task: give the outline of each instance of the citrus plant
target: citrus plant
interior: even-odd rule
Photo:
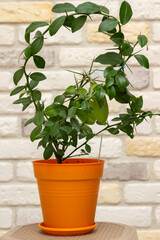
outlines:
[[[24,59],[24,63],[19,70],[16,71],[13,78],[14,84],[18,86],[11,92],[11,96],[20,93],[19,98],[13,104],[23,104],[23,112],[30,104],[34,104],[35,109],[35,113],[34,117],[28,120],[25,125],[34,123],[35,127],[30,136],[31,141],[39,140],[38,147],[42,146],[44,149],[44,159],[50,159],[54,153],[58,163],[60,163],[67,158],[75,156],[74,154],[79,148],[81,151],[80,155],[85,155],[91,153],[91,147],[88,141],[102,132],[107,131],[115,135],[121,131],[126,133],[129,137],[133,138],[135,127],[148,117],[152,117],[153,113],[149,111],[142,111],[143,101],[142,96],[138,97],[134,96],[128,89],[130,83],[125,73],[125,69],[129,68],[128,64],[129,58],[135,58],[142,67],[149,68],[149,60],[135,49],[138,44],[142,48],[147,47],[148,40],[146,36],[140,34],[137,38],[136,44],[126,40],[122,30],[122,26],[128,23],[132,16],[132,9],[128,2],[124,1],[120,6],[119,19],[111,15],[107,7],[88,2],[82,3],[76,7],[70,3],[56,4],[51,11],[62,14],[52,22],[33,22],[27,28],[25,34],[25,40],[28,45],[23,51]],[[98,32],[108,35],[113,43],[113,48],[108,50],[103,54],[95,57],[88,72],[75,73],[75,83],[67,88],[62,94],[55,97],[52,104],[47,107],[41,99],[42,95],[37,88],[38,84],[46,79],[45,75],[39,71],[37,72],[28,72],[27,67],[28,62],[33,59],[35,66],[40,69],[45,69],[45,59],[40,56],[39,53],[43,47],[46,33],[53,37],[58,31],[63,26],[73,33],[81,29],[84,25],[88,18],[92,20],[92,15],[99,15],[103,18],[99,25]],[[107,122],[109,111],[106,95],[110,100],[114,99],[121,104],[128,104],[126,112],[113,119],[113,125]],[[99,63],[104,66],[104,80],[94,77],[94,63]],[[91,127],[95,124],[102,125],[102,130],[96,133],[93,132]],[[26,81],[24,85],[18,85],[24,75]],[[42,32],[36,29],[46,26],[46,30]],[[67,155],[66,152],[71,145],[73,150]],[[33,39],[31,41],[31,33],[35,32]]]

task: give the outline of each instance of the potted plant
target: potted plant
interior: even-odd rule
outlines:
[[[11,92],[11,96],[20,93],[19,98],[13,104],[23,104],[22,112],[33,103],[35,110],[35,115],[24,124],[27,125],[33,123],[35,127],[30,136],[31,142],[38,140],[38,147],[44,148],[44,160],[33,161],[35,175],[38,183],[44,222],[39,225],[46,233],[60,235],[75,235],[89,232],[97,226],[94,220],[100,179],[102,175],[104,161],[95,159],[82,158],[82,155],[88,155],[91,151],[91,147],[88,142],[99,134],[105,131],[115,135],[121,131],[127,134],[130,138],[134,138],[134,130],[145,118],[154,116],[152,112],[142,110],[143,102],[142,96],[138,97],[134,96],[128,89],[130,83],[125,73],[125,67],[130,69],[128,65],[129,58],[135,58],[140,65],[148,69],[149,65],[148,59],[143,55],[138,53],[142,50],[136,50],[138,45],[141,49],[146,46],[148,41],[146,36],[140,34],[137,38],[137,43],[132,43],[126,40],[121,26],[129,22],[132,16],[132,9],[128,2],[124,1],[121,5],[119,13],[119,20],[110,14],[108,8],[91,2],[86,2],[81,4],[76,7],[72,4],[68,3],[56,4],[51,11],[62,14],[51,23],[45,22],[33,22],[27,28],[25,34],[25,39],[28,46],[23,50],[24,61],[23,65],[15,73],[13,79],[14,83],[18,86]],[[42,94],[37,88],[39,82],[45,80],[46,76],[39,71],[33,72],[29,72],[27,67],[28,62],[32,59],[36,67],[40,69],[45,69],[45,59],[40,56],[39,53],[43,47],[46,33],[53,37],[59,29],[63,26],[74,33],[82,28],[88,18],[92,19],[92,15],[98,15],[102,17],[98,31],[109,36],[114,45],[103,54],[95,57],[92,62],[89,70],[81,73],[75,72],[75,83],[69,86],[62,94],[55,97],[52,104],[47,107],[41,99]],[[122,104],[127,104],[126,112],[113,119],[113,123],[109,124],[108,120],[109,110],[106,96],[108,96],[110,101],[113,99]],[[104,81],[94,77],[95,70],[94,63],[100,63],[104,68]],[[102,129],[95,134],[91,126],[95,124],[101,125]],[[27,81],[22,85],[18,85],[23,76]],[[45,31],[41,32],[39,28],[46,26]],[[35,33],[33,38],[31,41],[31,33]],[[55,159],[49,160],[53,155]],[[75,158],[78,154],[81,158]]]

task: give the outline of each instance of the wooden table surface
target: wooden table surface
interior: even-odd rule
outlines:
[[[38,228],[38,224],[32,224],[19,227],[16,228],[10,231],[6,234],[1,237],[0,240],[68,240],[119,240],[138,240],[136,229],[130,226],[112,223],[98,223],[98,226],[90,233],[78,236],[52,236],[43,233],[43,231]]]

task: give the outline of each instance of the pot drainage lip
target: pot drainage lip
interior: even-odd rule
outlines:
[[[42,229],[45,233],[55,235],[77,235],[86,233],[91,231],[95,228],[97,227],[97,223],[94,223],[93,225],[85,227],[75,228],[51,228],[44,226],[44,222],[42,222],[39,224],[39,228]]]

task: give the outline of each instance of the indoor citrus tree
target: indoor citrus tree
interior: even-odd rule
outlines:
[[[146,36],[140,34],[137,38],[136,43],[129,42],[126,38],[122,30],[122,26],[128,23],[132,16],[132,10],[130,5],[125,0],[121,5],[118,19],[111,15],[107,7],[88,2],[82,3],[76,7],[72,4],[68,3],[56,4],[51,11],[62,14],[51,23],[45,22],[33,22],[27,28],[25,34],[25,40],[28,45],[23,51],[24,59],[24,64],[15,72],[13,80],[17,87],[11,92],[11,96],[20,93],[19,97],[13,104],[23,104],[23,112],[29,105],[34,104],[35,110],[35,115],[24,124],[26,125],[34,123],[35,127],[30,136],[31,141],[39,140],[38,147],[44,147],[44,158],[49,159],[54,155],[58,163],[62,163],[63,160],[75,156],[75,152],[80,149],[81,153],[77,155],[85,155],[91,152],[90,140],[105,130],[116,135],[121,131],[126,133],[129,137],[133,138],[135,127],[148,117],[152,117],[153,113],[149,111],[142,111],[143,103],[142,96],[138,97],[134,96],[128,89],[130,83],[125,73],[125,69],[129,68],[128,64],[129,58],[135,58],[142,67],[149,68],[149,63],[147,58],[136,50],[138,45],[141,49],[147,46],[148,41]],[[45,59],[40,56],[40,52],[44,45],[46,32],[53,38],[57,31],[63,26],[73,33],[81,29],[89,17],[92,21],[92,15],[99,15],[103,18],[99,25],[98,32],[108,35],[113,43],[113,48],[108,50],[103,54],[95,57],[92,62],[90,68],[87,72],[78,73],[74,72],[75,76],[75,82],[65,90],[62,94],[55,97],[52,104],[47,107],[41,99],[42,94],[37,87],[40,81],[44,81],[47,77],[39,71],[29,72],[27,66],[28,62],[33,59],[35,66],[39,69],[45,69]],[[109,110],[106,95],[110,100],[114,99],[121,104],[129,104],[125,113],[121,114],[112,120],[113,124],[108,123]],[[104,68],[104,81],[94,77],[94,63],[100,63]],[[96,133],[92,132],[92,125],[97,124],[102,126],[102,130]],[[26,80],[24,85],[19,85],[23,76]],[[46,25],[46,30],[42,32],[38,29]],[[72,149],[69,154],[66,154],[67,149],[72,146]],[[33,40],[31,38],[31,33],[35,32]]]

